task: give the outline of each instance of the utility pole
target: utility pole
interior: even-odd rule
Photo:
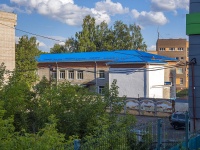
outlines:
[[[199,66],[200,62],[200,0],[190,0],[190,10],[186,17],[186,34],[189,35],[189,106],[190,124],[191,132],[195,132],[199,130],[200,130],[200,64]]]

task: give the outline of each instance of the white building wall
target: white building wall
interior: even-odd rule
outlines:
[[[110,86],[115,78],[117,80],[117,84],[119,87],[119,96],[136,97],[144,97],[144,73],[143,71],[139,72],[129,71],[135,69],[133,70],[137,71],[137,68],[110,68],[109,73],[109,84]]]
[[[148,89],[149,93],[149,98],[163,98],[163,93],[164,77],[164,69],[161,69],[164,67],[160,65],[150,65],[147,67],[151,70],[157,70],[155,71],[147,71],[148,76],[149,80],[149,84],[147,85],[149,85]]]

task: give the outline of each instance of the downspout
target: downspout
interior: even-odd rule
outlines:
[[[98,93],[97,80],[97,62],[95,60],[95,80],[96,92]]]
[[[145,99],[147,96],[148,86],[150,85],[147,84],[148,80],[147,69],[148,64],[144,64],[146,65],[144,72],[144,95]]]
[[[58,65],[56,61],[56,87],[58,83],[58,75],[59,77],[58,70]]]
[[[196,103],[195,94],[195,86],[194,71],[194,64],[196,64],[196,58],[193,58],[192,60],[191,58],[190,65],[192,65],[192,100],[193,106],[192,104],[193,112],[193,130],[196,131],[196,105],[195,101]]]

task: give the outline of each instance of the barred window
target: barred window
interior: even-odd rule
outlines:
[[[100,79],[104,79],[105,77],[105,71],[103,70],[99,70],[99,77]]]
[[[77,71],[77,79],[83,79],[83,71]]]
[[[51,73],[52,79],[56,79],[57,77],[57,72],[56,71],[52,71],[52,75]]]
[[[74,79],[74,70],[69,70],[68,73],[68,79]]]
[[[104,86],[99,86],[98,89],[98,93],[102,95],[104,94]]]
[[[66,71],[62,70],[60,72],[60,79],[65,79],[65,72]]]

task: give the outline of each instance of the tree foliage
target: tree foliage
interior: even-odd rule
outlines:
[[[106,88],[104,96],[92,93],[86,88],[71,84],[67,82],[56,85],[50,84],[46,78],[44,78],[31,89],[27,83],[22,81],[23,76],[17,76],[14,74],[7,84],[3,84],[0,90],[0,149],[40,149],[44,150],[53,149],[73,149],[73,141],[77,139],[81,140],[81,145],[87,147],[86,149],[94,149],[93,145],[97,145],[106,150],[114,149],[118,149],[119,146],[123,145],[125,149],[131,149],[131,146],[138,147],[137,140],[134,138],[136,134],[130,134],[130,128],[135,124],[135,117],[131,115],[120,116],[119,114],[122,110],[124,105],[124,97],[120,98],[119,99],[117,82],[115,79],[110,87]],[[3,66],[0,70],[0,81],[3,80],[5,70]],[[140,143],[143,147],[146,145]]]
[[[83,20],[82,29],[81,31],[77,32],[76,31],[75,38],[69,38],[66,42],[64,47],[66,47],[65,50],[71,52],[84,52],[93,51],[114,50],[139,50],[146,51],[147,47],[142,36],[140,26],[133,24],[128,25],[124,23],[121,21],[115,21],[113,27],[108,27],[108,25],[106,22],[102,22],[98,25],[96,25],[95,20],[94,18],[90,16],[86,16]],[[53,49],[55,50],[52,52],[52,48],[50,53],[55,53],[54,52],[59,53],[63,52],[63,46],[58,46],[58,44],[55,44]]]
[[[38,48],[38,44],[36,38],[34,37],[28,38],[28,36],[22,36],[19,41],[19,42],[16,46],[16,72],[14,73],[15,75],[15,80],[20,80],[27,83],[29,86],[30,87],[36,81],[37,75],[36,77],[37,63],[35,57],[39,55],[41,52]]]

